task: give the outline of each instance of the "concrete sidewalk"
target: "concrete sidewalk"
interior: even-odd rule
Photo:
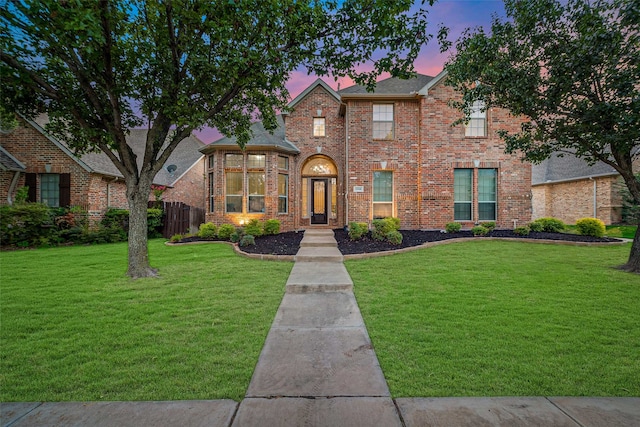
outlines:
[[[371,343],[352,290],[353,284],[344,264],[331,230],[315,231],[307,230],[286,285],[286,291],[267,338],[245,398],[239,403],[230,400],[155,402],[114,402],[0,403],[1,426],[137,426],[209,426],[213,427],[294,426],[546,426],[588,427],[640,426],[640,398],[539,397],[461,398],[404,398],[392,399]]]

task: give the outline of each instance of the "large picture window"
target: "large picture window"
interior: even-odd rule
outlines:
[[[472,185],[473,175],[473,169],[454,169],[454,220],[459,221],[472,221],[472,197],[473,189]]]
[[[394,138],[394,117],[393,104],[373,104],[373,140],[390,140]]]
[[[469,120],[466,125],[465,130],[465,136],[470,137],[486,137],[486,111],[482,110],[486,107],[482,101],[475,101],[473,104],[472,109]]]
[[[497,169],[478,169],[478,217],[479,221],[496,221],[497,193]]]
[[[373,219],[379,218],[392,217],[393,215],[393,175],[392,171],[374,171],[373,176]]]
[[[265,176],[264,172],[250,172],[248,175],[248,212],[255,213],[260,213],[265,212]]]

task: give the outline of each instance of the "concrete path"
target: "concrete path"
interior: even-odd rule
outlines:
[[[353,284],[344,264],[331,230],[317,231],[307,230],[286,285],[286,290],[256,367],[245,398],[239,403],[229,400],[157,402],[62,402],[56,403],[26,402],[0,403],[0,425],[9,427],[54,426],[137,427],[168,426],[252,427],[291,426],[407,426],[466,426],[470,427],[493,426],[640,427],[640,398],[539,397],[461,398],[400,398],[392,400],[353,293]]]

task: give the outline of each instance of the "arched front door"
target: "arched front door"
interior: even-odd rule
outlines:
[[[302,214],[303,218],[308,218],[311,225],[319,225],[328,224],[330,219],[336,217],[337,213],[337,205],[336,201],[337,189],[337,169],[334,162],[329,158],[323,155],[320,155],[309,158],[302,169]]]

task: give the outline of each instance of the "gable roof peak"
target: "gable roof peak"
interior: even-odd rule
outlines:
[[[326,82],[319,78],[318,78],[287,105],[289,108],[293,108],[296,105],[318,86],[320,86],[336,99],[336,101],[341,102],[341,99],[339,94],[329,86]]]

